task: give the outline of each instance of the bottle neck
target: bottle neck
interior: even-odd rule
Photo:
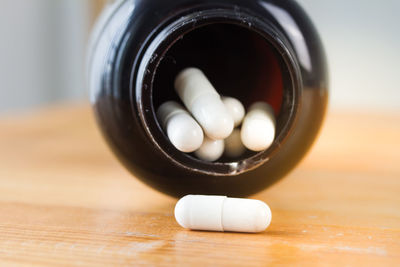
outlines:
[[[166,25],[160,26],[144,45],[136,78],[131,85],[137,96],[135,104],[147,135],[157,148],[161,150],[170,161],[183,167],[203,173],[217,175],[236,175],[253,169],[271,159],[280,146],[291,133],[295,123],[297,114],[300,104],[300,96],[302,89],[301,77],[297,60],[289,43],[281,32],[271,22],[262,20],[251,14],[231,9],[219,8],[186,13],[173,19]],[[264,101],[269,103],[273,106],[277,120],[277,130],[276,138],[273,144],[268,150],[258,153],[249,152],[236,159],[223,159],[212,163],[201,161],[190,155],[177,151],[168,140],[157,120],[156,111],[159,105],[166,101],[175,99],[176,95],[173,88],[173,80],[178,72],[185,67],[197,67],[202,69],[210,78],[221,95],[233,96],[241,100],[247,107],[257,101]]]

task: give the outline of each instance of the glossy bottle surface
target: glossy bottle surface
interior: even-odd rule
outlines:
[[[287,174],[302,158],[315,140],[324,116],[328,95],[326,62],[321,42],[313,25],[299,5],[292,0],[216,0],[210,1],[175,0],[171,1],[157,0],[128,0],[116,2],[105,12],[94,35],[89,63],[89,78],[91,90],[91,98],[97,120],[106,140],[125,167],[145,183],[165,193],[178,197],[189,194],[216,194],[234,196],[246,196],[262,190]],[[171,100],[174,75],[181,69],[194,64],[203,69],[223,93],[240,98],[248,108],[252,101],[271,100],[278,117],[278,135],[272,147],[260,153],[249,153],[235,160],[223,159],[214,163],[203,162],[190,155],[177,151],[168,141],[155,117],[155,110],[163,101]]]

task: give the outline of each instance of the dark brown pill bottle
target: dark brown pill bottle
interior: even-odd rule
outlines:
[[[291,0],[125,0],[112,2],[104,11],[93,34],[88,64],[91,99],[97,120],[105,139],[124,166],[137,178],[161,192],[178,197],[188,194],[213,194],[233,196],[246,196],[262,190],[284,176],[296,166],[314,142],[324,117],[328,96],[327,70],[324,52],[320,39],[313,24],[300,6]],[[232,96],[242,101],[246,107],[257,101],[266,101],[273,106],[277,120],[276,139],[270,148],[259,153],[248,152],[236,159],[223,157],[215,162],[205,162],[192,155],[178,151],[169,141],[156,117],[156,110],[164,101],[179,100],[174,89],[174,78],[185,67],[197,67],[203,71],[221,95]]]

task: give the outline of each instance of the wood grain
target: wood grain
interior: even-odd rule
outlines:
[[[111,153],[100,136],[88,107],[76,107],[50,108],[37,113],[0,118],[0,266],[153,266],[157,265],[200,266],[260,266],[271,265],[341,266],[400,266],[400,115],[346,112],[330,114],[318,143],[298,168],[282,181],[253,198],[265,200],[271,207],[274,216],[270,228],[261,234],[216,233],[188,231],[179,227],[173,217],[174,200],[143,185],[124,170]]]

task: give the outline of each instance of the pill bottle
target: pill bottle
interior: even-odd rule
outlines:
[[[328,98],[328,84],[326,61],[321,41],[313,24],[300,6],[292,0],[126,0],[111,2],[100,17],[93,34],[88,61],[88,77],[93,108],[99,127],[110,147],[121,162],[134,176],[153,188],[170,195],[178,197],[188,194],[213,194],[239,197],[251,195],[264,189],[283,177],[296,166],[309,149],[315,140],[324,117]],[[247,108],[256,101],[266,101],[274,108],[276,119],[276,138],[271,147],[261,152],[247,152],[235,159],[223,157],[213,163],[197,159],[194,155],[180,152],[171,144],[157,119],[156,110],[164,102],[170,100],[180,101],[174,89],[174,80],[179,71],[188,67],[196,67],[203,71],[221,95],[231,96],[240,100]]]

